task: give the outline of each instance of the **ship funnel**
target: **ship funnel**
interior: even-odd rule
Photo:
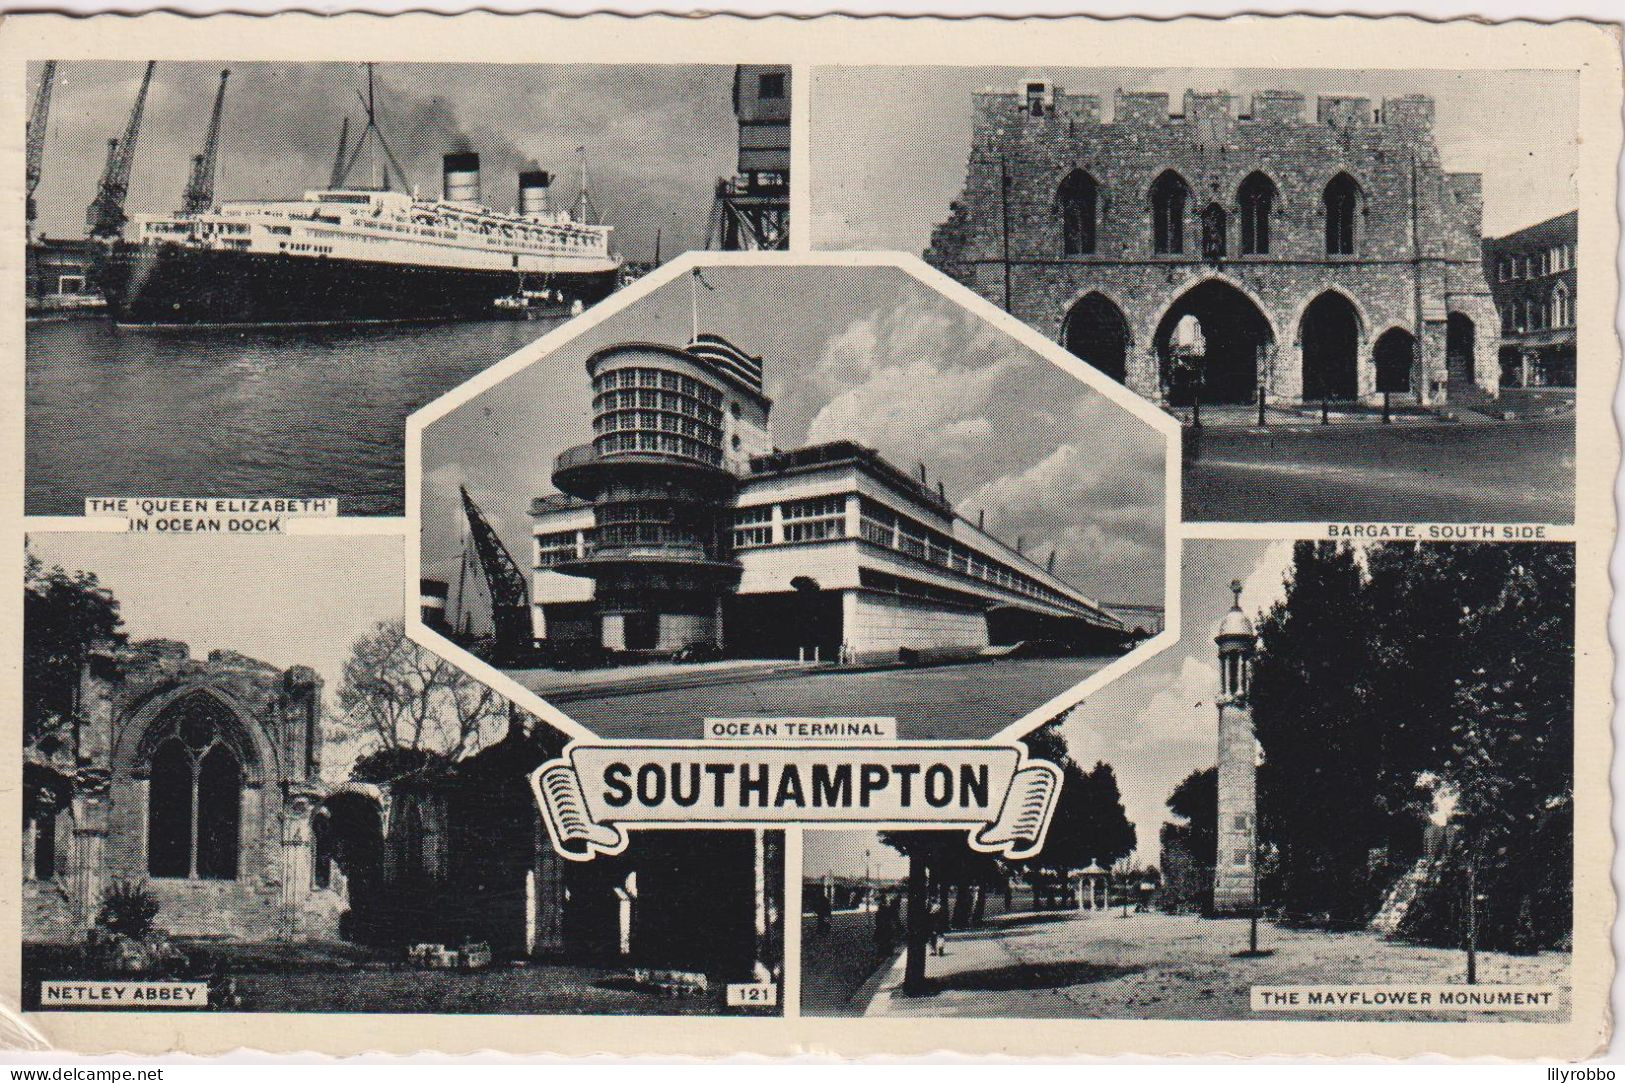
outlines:
[[[546,215],[550,210],[550,188],[553,178],[549,172],[541,170],[527,170],[519,172],[519,213],[523,216]]]
[[[480,161],[477,153],[461,152],[443,155],[443,198],[449,202],[479,203],[481,198],[479,167]]]

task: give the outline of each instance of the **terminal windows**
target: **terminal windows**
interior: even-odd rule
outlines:
[[[733,548],[738,549],[768,545],[772,543],[772,505],[742,508],[736,510],[733,534]]]
[[[816,541],[845,536],[845,511],[846,499],[844,494],[786,502],[782,507],[784,539],[786,543]]]

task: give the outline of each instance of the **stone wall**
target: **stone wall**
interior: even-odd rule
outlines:
[[[843,594],[842,636],[858,661],[895,661],[901,649],[911,650],[926,658],[973,655],[989,645],[986,616],[981,612],[895,597],[868,591],[848,591]]]

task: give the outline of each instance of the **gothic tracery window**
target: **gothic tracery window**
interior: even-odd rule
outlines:
[[[1179,175],[1170,170],[1160,175],[1152,187],[1153,250],[1157,254],[1182,254],[1184,250],[1184,221],[1189,192],[1188,186]]]
[[[1241,220],[1240,233],[1241,255],[1268,255],[1271,250],[1271,220],[1275,199],[1275,189],[1273,183],[1261,173],[1252,173],[1242,182],[1238,195]]]
[[[1355,181],[1347,173],[1340,173],[1326,185],[1323,196],[1323,206],[1325,217],[1325,249],[1327,255],[1351,255],[1355,254],[1357,217],[1361,192]]]
[[[237,878],[243,773],[239,754],[227,741],[222,719],[228,708],[206,693],[194,693],[172,703],[159,717],[152,731],[155,741],[149,760],[148,823],[148,873],[155,877],[228,880]]]
[[[1063,243],[1063,254],[1069,256],[1094,254],[1096,250],[1096,229],[1098,198],[1098,187],[1089,173],[1075,168],[1062,182],[1057,191],[1057,206],[1062,219]]]

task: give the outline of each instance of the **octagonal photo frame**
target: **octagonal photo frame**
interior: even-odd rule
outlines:
[[[1057,717],[1179,639],[1179,426],[1169,415],[920,260],[900,253],[702,253],[677,258],[417,411],[406,420],[407,596],[408,636],[573,739],[694,739],[708,722],[785,718],[836,719],[871,737],[1010,742]],[[1095,582],[1133,600],[1102,602],[1076,584],[1078,568],[1102,569]]]

